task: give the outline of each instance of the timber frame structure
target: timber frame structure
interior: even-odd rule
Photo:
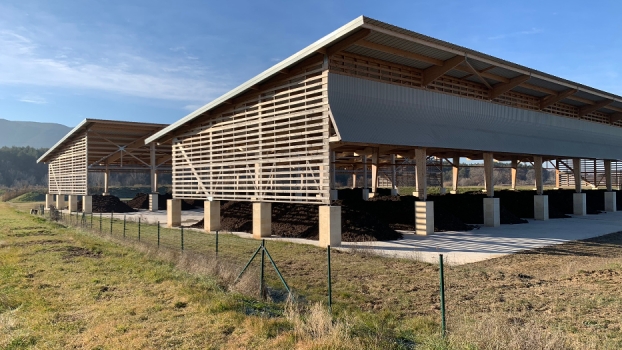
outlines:
[[[36,161],[49,164],[49,194],[64,195],[77,195],[88,196],[88,173],[93,172],[105,173],[105,192],[108,192],[108,180],[110,172],[122,172],[139,171],[151,173],[152,188],[157,182],[157,173],[166,173],[171,172],[172,159],[170,146],[163,145],[145,144],[145,139],[165,126],[161,124],[92,119],[85,119]]]
[[[366,179],[369,168],[372,178],[372,194],[377,186],[379,167],[389,172],[401,164],[425,164],[432,158],[449,160],[457,174],[460,158],[483,159],[485,163],[488,195],[492,197],[492,159],[511,162],[513,168],[520,161],[532,161],[541,173],[542,161],[556,164],[565,159],[590,159],[609,166],[622,157],[622,97],[615,95],[369,18],[361,16],[215,100],[146,139],[145,143],[171,144],[173,152],[173,198],[185,199],[237,200],[259,202],[292,202],[328,205],[335,198],[335,171],[363,169]],[[426,166],[417,169],[418,182],[426,184]],[[577,177],[581,174],[580,162],[568,171]],[[426,200],[426,186],[419,186],[419,196]],[[557,166],[558,173],[569,172]]]

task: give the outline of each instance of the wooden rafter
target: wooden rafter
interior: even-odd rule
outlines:
[[[613,100],[607,99],[605,99],[597,102],[591,105],[581,107],[578,112],[579,118],[589,114],[601,108],[605,107],[613,102]]]
[[[509,91],[523,83],[524,83],[530,79],[530,75],[521,75],[511,79],[506,83],[499,83],[493,86],[493,88],[490,92],[490,99],[492,100]]]
[[[445,63],[441,60],[437,59],[426,56],[412,52],[380,44],[374,43],[366,40],[362,40],[358,42],[355,45],[375,50],[389,53],[398,56],[415,60],[432,64],[436,66],[441,66]]]
[[[368,29],[362,29],[340,41],[330,46],[325,48],[324,50],[320,50],[320,53],[324,53],[329,56],[336,53],[361,40],[367,37],[372,31]]]
[[[453,69],[461,63],[464,62],[465,57],[459,55],[454,57],[443,62],[443,65],[439,66],[435,66],[425,69],[422,74],[423,77],[422,82],[422,86],[426,86],[428,85],[448,72]]]
[[[465,62],[467,69],[469,69],[470,70],[472,74],[476,75],[483,84],[485,85],[490,89],[492,89],[491,85],[487,82],[485,78],[481,75],[479,71],[478,71],[469,63],[468,58],[465,57]]]
[[[558,102],[574,94],[579,90],[575,89],[570,89],[551,95],[544,98],[540,101],[540,108],[541,110]]]
[[[145,139],[149,137],[151,135],[146,135],[144,136],[139,138],[123,147],[119,145],[119,150],[112,155],[106,159],[105,159],[107,163],[111,163],[121,158],[122,154],[122,151],[128,152],[128,153],[133,150],[143,147],[145,147],[145,142],[144,144]]]
[[[620,120],[622,120],[622,112],[618,112],[610,115],[609,116],[610,123],[612,124]]]

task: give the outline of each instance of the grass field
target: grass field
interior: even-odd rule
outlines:
[[[111,222],[103,222],[103,233],[91,232],[66,227],[17,211],[29,209],[27,204],[0,204],[0,347],[9,348],[242,348],[366,348],[389,349],[411,348],[416,344],[418,349],[617,349],[622,347],[622,298],[622,233],[582,242],[574,242],[468,265],[446,267],[448,338],[444,342],[439,334],[438,267],[420,262],[371,256],[361,253],[332,253],[334,320],[326,313],[326,267],[324,250],[311,246],[269,241],[268,249],[298,297],[295,304],[261,302],[257,300],[257,264],[234,286],[233,279],[258,245],[257,241],[224,234],[220,235],[219,260],[214,259],[214,235],[186,231],[187,246],[182,255],[177,247],[179,231],[162,231],[162,238],[170,248],[155,248],[156,228],[143,225],[139,244],[135,225],[127,224],[125,241],[120,236],[121,222],[113,222],[114,235],[105,234]],[[271,270],[267,269],[273,297],[281,300],[279,281]]]

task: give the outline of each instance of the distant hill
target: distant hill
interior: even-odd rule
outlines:
[[[10,147],[14,146],[17,147],[50,148],[72,129],[64,125],[53,123],[26,122],[22,121],[11,121],[4,119],[0,119],[0,147],[6,146]]]

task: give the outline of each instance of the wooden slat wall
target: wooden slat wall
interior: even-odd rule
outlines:
[[[317,64],[290,78],[281,84],[233,106],[225,112],[205,120],[203,124],[175,137],[173,141],[173,197],[184,199],[204,199],[210,197],[219,200],[286,202],[327,204],[329,200],[329,133],[330,121],[327,96],[327,71],[321,64]]]
[[[62,194],[87,195],[87,137],[84,135],[65,147],[63,152],[58,154],[49,164],[49,194]]]
[[[422,71],[416,68],[400,65],[350,53],[331,56],[329,66],[330,72],[393,84],[417,88],[421,88],[422,78]],[[430,84],[427,89],[459,96],[483,100],[488,100],[488,89],[484,85],[461,79],[448,76],[443,76]],[[540,100],[536,97],[511,91],[509,91],[491,101],[518,108],[534,110],[540,110]],[[562,103],[556,103],[542,110],[549,113],[578,119],[578,107]],[[605,124],[609,124],[609,119],[606,114],[599,112],[594,112],[581,118],[582,119]],[[622,121],[614,123],[615,126],[622,126]]]

